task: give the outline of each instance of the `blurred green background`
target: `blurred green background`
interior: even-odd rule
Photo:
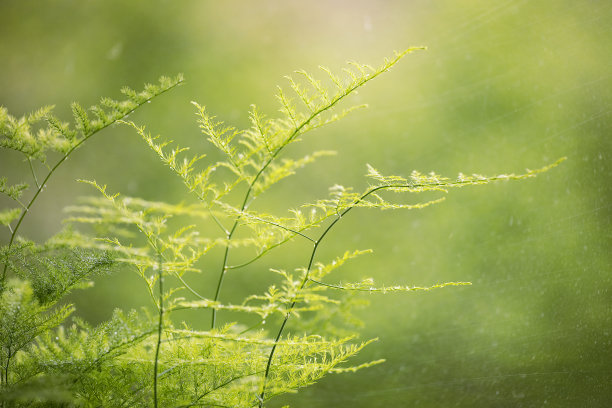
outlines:
[[[605,407],[612,401],[611,189],[612,1],[314,1],[0,1],[0,103],[16,116],[53,103],[59,116],[68,119],[71,100],[89,106],[103,96],[117,97],[123,84],[137,89],[160,76],[184,72],[188,82],[129,117],[153,131],[202,153],[210,150],[198,132],[191,100],[204,104],[219,118],[239,127],[248,126],[247,108],[252,102],[271,115],[278,109],[273,95],[283,76],[298,68],[314,71],[320,63],[338,71],[347,59],[378,65],[386,55],[413,45],[426,45],[430,49],[406,57],[395,69],[368,85],[351,103],[368,103],[371,107],[307,138],[292,155],[319,149],[338,150],[338,157],[324,159],[274,188],[261,204],[281,209],[321,197],[335,183],[364,188],[365,162],[386,173],[408,175],[412,169],[455,176],[457,172],[493,174],[541,167],[565,155],[569,159],[559,167],[534,179],[452,191],[444,204],[412,212],[354,212],[332,235],[320,254],[323,261],[347,249],[373,248],[376,252],[342,272],[338,279],[373,277],[380,283],[425,285],[452,280],[472,281],[474,286],[418,294],[369,296],[373,307],[360,313],[366,324],[363,336],[381,338],[361,355],[358,361],[386,357],[387,363],[353,374],[332,377],[270,406],[317,407],[542,407]],[[78,151],[57,173],[20,232],[41,241],[61,229],[62,208],[92,190],[75,182],[76,178],[95,179],[115,192],[174,202],[188,199],[179,183],[129,128],[115,127],[100,134]],[[95,288],[73,295],[80,315],[95,323],[109,317],[114,306],[137,307],[149,301],[142,284],[128,271],[98,280]],[[27,171],[19,156],[0,152],[1,172],[17,183]],[[263,263],[251,271],[232,274],[226,284],[240,291],[259,285]],[[217,262],[212,253],[211,267],[216,276]]]

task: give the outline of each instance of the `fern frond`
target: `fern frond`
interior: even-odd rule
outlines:
[[[309,278],[309,281],[319,285],[341,290],[360,291],[372,293],[377,292],[383,293],[394,292],[425,291],[452,286],[466,286],[471,285],[471,282],[446,282],[426,287],[414,286],[405,286],[399,285],[375,287],[373,278],[364,279],[360,282],[354,283],[327,284],[314,279]]]
[[[71,106],[75,123],[76,129],[83,134],[88,134],[91,130],[91,123],[86,112],[78,103],[74,102]]]
[[[258,397],[261,403],[279,394],[295,391],[300,388],[314,383],[356,354],[377,339],[371,340],[354,344],[346,344],[346,342],[341,342],[325,350],[313,351],[304,356],[301,351],[291,347],[280,347],[278,353],[278,361],[272,368],[265,384],[267,393]]]
[[[250,129],[244,132],[244,136],[253,140],[256,145],[264,145],[267,157],[270,157],[273,153],[271,145],[270,131],[272,124],[266,120],[266,117],[260,113],[255,105],[251,105],[251,109],[249,112],[249,119],[252,125]]]
[[[326,88],[322,84],[320,80],[315,79],[312,75],[307,72],[303,70],[298,70],[294,72],[303,76],[307,82],[318,94],[319,99],[321,104],[326,104],[330,103],[330,99],[329,94]]]
[[[69,373],[74,376],[79,382],[85,374],[94,370],[100,369],[106,362],[110,362],[140,343],[147,340],[154,333],[154,329],[146,317],[133,312],[126,314],[116,309],[110,320],[96,327],[92,327],[79,320],[67,330],[61,327],[55,332],[48,332],[38,338],[36,344],[29,353],[29,359],[43,371]]]
[[[352,67],[357,67],[357,73],[351,70],[345,69],[344,71],[350,79],[347,84],[343,84],[339,78],[332,74],[328,69],[324,69],[338,88],[331,97],[322,87],[322,83],[303,71],[297,72],[305,78],[306,82],[314,92],[319,95],[318,99],[307,97],[307,91],[300,87],[290,78],[290,82],[294,91],[302,99],[306,98],[305,103],[308,107],[310,114],[301,114],[292,106],[289,99],[284,94],[281,89],[278,94],[278,98],[281,102],[282,110],[291,120],[294,126],[283,142],[283,146],[295,140],[302,134],[309,130],[326,123],[322,115],[334,107],[339,102],[370,81],[390,69],[404,56],[409,53],[424,48],[416,47],[395,54],[394,58],[385,60],[383,64],[376,69],[366,65],[350,63]]]
[[[22,153],[27,157],[45,162],[47,153],[53,151],[66,155],[76,148],[84,141],[94,134],[123,118],[145,103],[185,81],[181,74],[174,78],[161,77],[158,85],[149,85],[139,93],[132,91],[128,93],[128,99],[123,101],[116,101],[104,97],[99,104],[89,109],[97,118],[92,121],[88,116],[86,110],[77,103],[71,104],[74,120],[74,128],[69,124],[63,122],[51,114],[53,107],[45,107],[20,118],[12,117],[4,107],[0,107],[0,147],[16,150]],[[47,126],[41,126],[45,121]]]
[[[19,200],[24,191],[29,187],[27,183],[21,183],[13,185],[9,185],[6,177],[0,177],[0,193],[4,194],[10,198],[15,201],[20,202]]]
[[[8,226],[10,228],[11,223],[20,216],[22,212],[22,208],[14,208],[10,209],[0,210],[0,225]]]
[[[299,98],[304,105],[311,113],[315,111],[316,107],[316,96],[311,96],[306,88],[303,88],[299,83],[295,82],[293,78],[289,76],[284,77],[289,81],[292,89]],[[282,90],[279,90],[279,99],[285,107],[285,113],[290,113],[287,109],[287,102],[285,98],[282,94]],[[294,108],[289,116],[293,118],[296,113]]]
[[[132,122],[122,122],[134,128],[152,150],[156,153],[163,163],[169,167],[172,171],[180,177],[184,185],[199,198],[201,202],[205,204],[210,201],[218,199],[228,193],[233,187],[233,186],[241,181],[239,174],[231,186],[227,184],[223,190],[219,190],[216,184],[211,181],[211,177],[218,167],[227,167],[233,172],[238,174],[236,165],[221,162],[214,165],[209,165],[205,170],[201,171],[195,167],[198,162],[206,157],[206,155],[200,155],[189,158],[184,157],[179,160],[179,155],[189,150],[188,148],[176,147],[169,151],[167,148],[172,144],[172,141],[167,141],[157,142],[160,136],[154,137],[149,133],[145,132],[145,126],[139,127]],[[211,200],[208,196],[212,196]]]
[[[216,339],[231,342],[270,346],[275,344],[275,340],[252,336],[242,336],[230,333],[226,331],[222,330],[200,331],[183,329],[177,329],[169,328],[167,332],[181,335],[176,339],[189,338],[199,338]],[[276,343],[285,346],[307,346],[313,348],[317,348],[321,346],[336,346],[344,344],[354,339],[354,336],[340,339],[327,339],[318,335],[304,335],[298,336],[290,336],[284,339],[280,340]]]
[[[202,132],[213,145],[226,155],[235,172],[240,173],[241,164],[237,152],[237,148],[233,143],[234,139],[242,133],[231,126],[224,126],[222,122],[216,122],[214,116],[209,116],[206,111],[205,107],[200,105],[195,102],[191,102],[197,109],[198,122]]]
[[[37,140],[36,135],[36,131],[32,128],[39,124],[52,109],[52,107],[46,107],[31,114],[23,116],[19,118],[10,115],[5,107],[0,106],[0,147],[18,151],[29,157],[44,161],[45,157],[44,150],[44,145]]]
[[[90,280],[95,276],[109,273],[115,265],[114,257],[109,253],[87,250],[71,249],[63,247],[46,247],[29,246],[17,252],[9,259],[9,266],[16,275],[29,282],[37,299],[40,304],[47,304],[57,302],[73,289],[87,287],[91,284]]]
[[[343,255],[335,258],[332,262],[325,264],[318,262],[315,265],[310,275],[310,280],[321,279],[340,267],[348,261],[356,258],[362,255],[366,254],[370,254],[374,251],[367,249],[369,250],[365,250],[345,251]]]
[[[39,336],[62,323],[75,309],[70,304],[53,308],[53,303],[41,304],[36,300],[35,294],[29,282],[18,279],[10,278],[0,294],[0,373],[5,385],[16,382],[23,374],[23,367],[17,362],[17,356],[25,349]]]
[[[387,361],[384,359],[380,359],[371,361],[355,366],[343,367],[339,367],[333,368],[329,371],[332,373],[338,374],[345,373],[353,373],[362,369],[369,368],[375,365],[381,364]]]
[[[320,157],[336,156],[336,152],[332,151],[317,151],[298,160],[288,159],[284,159],[279,163],[273,163],[268,166],[268,170],[264,173],[254,185],[253,189],[254,195],[259,195],[283,179],[295,174],[297,169],[302,168],[306,165],[312,163]]]
[[[400,209],[419,209],[442,202],[444,197],[414,204],[401,204],[391,203],[377,193],[387,191],[395,193],[412,193],[435,192],[447,193],[449,189],[475,185],[481,185],[504,180],[520,180],[533,177],[559,165],[566,158],[561,158],[555,162],[539,169],[529,170],[522,174],[504,174],[492,176],[475,175],[467,176],[460,173],[456,179],[441,176],[432,172],[426,175],[414,170],[409,179],[395,175],[387,176],[383,175],[373,167],[368,165],[367,177],[377,181],[362,193],[355,193],[352,188],[336,185],[330,188],[330,198],[318,200],[312,204],[308,204],[304,206],[322,211],[329,215],[340,214],[345,211],[355,208]]]
[[[180,310],[195,309],[208,309],[223,310],[237,312],[250,313],[259,315],[263,319],[264,319],[273,314],[284,315],[288,301],[271,302],[260,305],[244,305],[223,304],[220,302],[207,299],[201,299],[194,301],[179,301],[175,303],[166,311],[171,312]],[[295,312],[319,310],[321,307],[309,305],[296,308]],[[254,297],[250,297],[249,300],[254,299]]]
[[[447,177],[443,177],[432,172],[426,175],[414,170],[410,177],[410,181],[406,187],[391,185],[394,183],[386,183],[389,188],[401,191],[419,192],[440,189],[454,188],[475,185],[487,184],[498,181],[509,180],[520,180],[534,177],[555,167],[567,159],[563,157],[544,167],[533,170],[527,169],[523,174],[503,174],[492,176],[486,176],[478,174],[467,176],[461,173],[454,180]]]

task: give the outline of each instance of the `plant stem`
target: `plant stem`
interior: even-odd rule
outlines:
[[[157,378],[159,357],[160,351],[163,323],[164,308],[163,299],[164,294],[163,291],[163,283],[162,256],[161,252],[158,252],[158,265],[159,295],[158,312],[159,310],[158,333],[155,355],[153,377],[154,407],[157,408],[158,406],[158,380]]]

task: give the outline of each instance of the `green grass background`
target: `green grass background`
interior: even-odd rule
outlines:
[[[0,103],[16,116],[52,103],[60,116],[68,119],[70,101],[90,106],[101,96],[116,96],[123,84],[137,89],[163,74],[185,73],[187,83],[129,117],[150,130],[203,153],[211,150],[198,132],[191,100],[204,104],[221,119],[239,127],[247,126],[249,104],[254,103],[270,115],[276,113],[275,86],[295,69],[315,70],[320,63],[338,71],[347,59],[377,65],[394,51],[421,44],[429,49],[406,57],[396,68],[367,86],[350,102],[370,104],[370,108],[313,134],[290,153],[295,155],[317,149],[338,150],[338,157],[324,159],[275,187],[260,204],[277,210],[320,198],[333,183],[364,187],[365,162],[388,174],[409,174],[413,169],[455,176],[456,172],[494,174],[540,167],[566,155],[569,159],[559,167],[534,179],[454,191],[443,204],[412,212],[354,212],[332,235],[320,254],[323,261],[347,249],[373,248],[376,252],[345,269],[337,279],[373,277],[380,283],[425,285],[452,280],[472,281],[473,286],[417,294],[369,296],[373,307],[360,313],[366,324],[363,336],[380,338],[358,360],[387,357],[388,363],[353,374],[332,377],[270,406],[317,407],[604,407],[612,401],[611,188],[612,3],[605,1],[314,1],[0,1]],[[114,126],[83,146],[57,173],[20,232],[41,241],[61,228],[62,208],[92,190],[75,182],[76,178],[95,179],[115,192],[174,202],[188,200],[179,181],[165,169],[132,130]],[[95,323],[110,316],[113,307],[138,307],[149,302],[144,286],[128,270],[99,280],[95,288],[73,295],[80,315]],[[229,276],[227,298],[239,298],[251,287],[262,287],[268,262]],[[0,152],[0,170],[16,183],[27,170],[17,155]],[[219,268],[214,251],[201,283],[206,289]],[[296,244],[288,254],[274,256],[284,268],[302,254]]]

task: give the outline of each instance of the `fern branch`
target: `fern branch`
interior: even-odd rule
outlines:
[[[181,74],[177,79],[171,82],[164,87],[160,88],[158,92],[154,93],[147,98],[139,101],[133,108],[126,112],[123,112],[111,120],[94,129],[89,129],[89,133],[84,133],[84,137],[72,146],[51,168],[41,183],[37,183],[38,187],[33,196],[23,210],[20,215],[15,226],[12,231],[8,245],[9,249],[13,244],[17,233],[25,217],[52,176],[55,172],[68,158],[74,151],[95,134],[127,116],[139,107],[147,103],[154,98],[165,93],[179,85],[184,81]],[[3,268],[2,275],[0,282],[0,292],[3,290],[6,279],[8,264],[5,263]]]
[[[329,284],[310,278],[307,280],[319,285],[336,289],[354,291],[360,291],[372,293],[377,292],[382,293],[404,291],[402,292],[411,291],[424,291],[451,286],[462,286],[471,285],[471,282],[447,282],[426,287],[410,286],[402,286],[398,285],[386,287],[377,287],[371,286],[372,281],[370,280],[354,284]]]
[[[242,263],[234,265],[229,265],[226,269],[238,269],[247,266],[252,263],[256,261],[265,255],[273,249],[278,247],[286,243],[291,240],[294,236],[289,236],[284,239],[268,247],[255,256],[248,260]],[[309,237],[308,240],[312,241]]]
[[[188,408],[196,406],[201,406],[205,405],[212,406],[217,406],[208,402],[200,402],[203,398],[212,393],[229,385],[235,381],[257,375],[264,371],[256,371],[233,377],[226,381],[214,387],[199,395],[192,403],[175,407],[176,408]]]
[[[402,57],[411,52],[423,48],[419,47],[416,48],[410,48],[400,53],[396,53],[395,57],[390,60],[386,60],[381,68],[360,78],[355,78],[352,84],[345,88],[329,101],[329,99],[320,107],[311,111],[310,115],[299,123],[296,123],[295,115],[289,103],[282,93],[282,89],[279,94],[281,101],[287,113],[294,124],[294,129],[286,139],[270,156],[264,163],[250,182],[241,205],[240,210],[242,212],[248,207],[250,198],[257,181],[271,164],[284,149],[289,144],[299,136],[302,130],[306,128],[313,120],[332,108],[358,88],[387,71],[397,63]],[[218,300],[226,272],[228,268],[227,262],[229,253],[229,241],[224,254],[223,261],[217,284],[214,300]],[[228,241],[231,240],[240,220],[240,215],[235,220],[235,221],[227,236]],[[214,328],[216,321],[216,312],[213,308],[211,323],[211,327]]]
[[[391,184],[374,186],[369,189],[349,205],[331,222],[314,243],[302,280],[293,300],[288,308],[282,323],[278,331],[268,357],[261,392],[259,396],[259,407],[263,408],[265,397],[267,383],[272,363],[277,346],[295,306],[297,303],[299,294],[310,280],[310,275],[315,257],[318,249],[322,241],[337,223],[353,209],[357,207],[361,203],[369,196],[380,190],[388,189],[394,191],[419,191],[420,188],[429,187],[460,187],[466,185],[470,185],[486,183],[493,181],[513,179],[516,180],[534,176],[539,173],[544,172],[556,166],[566,158],[561,158],[554,163],[536,170],[530,170],[526,173],[521,175],[515,175],[513,174],[489,177],[479,176],[475,176],[468,178],[460,179],[454,182],[444,181],[438,181],[439,177],[431,177],[428,182],[417,184],[413,183]],[[470,283],[458,282],[453,282],[445,284],[433,286],[435,287],[465,285]],[[382,288],[377,289],[382,291]]]

